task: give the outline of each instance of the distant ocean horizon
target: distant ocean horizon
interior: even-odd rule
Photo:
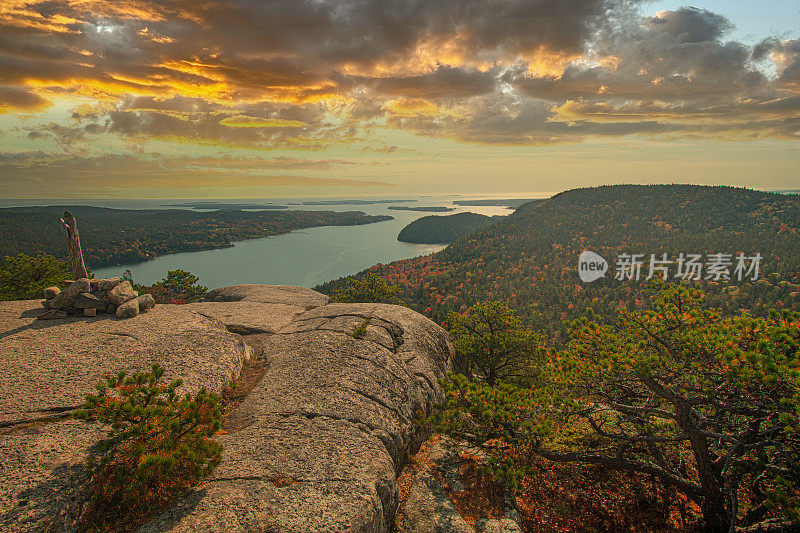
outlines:
[[[162,255],[151,261],[98,268],[93,273],[98,277],[115,277],[130,269],[136,283],[151,284],[160,280],[171,270],[183,269],[200,277],[200,283],[210,288],[247,283],[297,285],[311,288],[327,281],[354,274],[374,265],[431,254],[444,249],[447,245],[423,245],[397,241],[397,235],[409,223],[424,216],[473,212],[491,216],[511,214],[514,210],[501,206],[474,206],[456,205],[454,201],[517,198],[534,199],[551,197],[555,192],[546,193],[367,196],[318,197],[201,199],[172,198],[152,199],[0,199],[0,208],[46,205],[85,205],[121,209],[193,209],[188,206],[176,206],[175,203],[210,202],[225,204],[266,204],[285,205],[292,210],[362,211],[370,215],[390,215],[392,220],[358,226],[328,226],[298,230],[283,235],[236,242],[228,248]],[[454,210],[444,213],[433,213],[388,209],[392,202],[352,204],[330,202],[347,200],[390,200],[406,205],[448,207]],[[800,193],[800,189],[768,191],[790,194]],[[305,204],[304,202],[324,202],[324,205]]]

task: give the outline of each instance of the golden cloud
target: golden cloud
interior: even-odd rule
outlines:
[[[237,115],[235,116],[227,117],[219,121],[219,125],[235,128],[292,128],[308,126],[306,122],[295,120],[289,120],[274,118],[262,118],[243,115]]]
[[[440,108],[434,103],[422,98],[403,98],[388,101],[383,108],[395,115],[407,116],[426,115],[436,115]]]

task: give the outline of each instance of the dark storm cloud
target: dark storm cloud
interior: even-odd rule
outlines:
[[[45,99],[21,87],[9,86],[4,86],[0,85],[0,113],[12,109],[27,111],[33,111],[40,110],[48,106],[49,102]]]
[[[800,39],[789,39],[782,41],[774,38],[764,40],[754,47],[753,54],[753,58],[758,61],[769,58],[773,60],[778,70],[780,82],[796,86],[800,81]]]
[[[690,7],[682,7],[675,11],[662,11],[655,16],[646,18],[643,25],[651,31],[666,33],[679,42],[704,42],[717,40],[734,28],[733,24],[725,17],[707,10]]]
[[[334,2],[303,0],[264,2],[260,0],[223,1],[194,4],[187,2],[74,2],[54,0],[0,8],[0,25],[4,29],[0,49],[6,77],[21,79],[32,75],[62,79],[70,76],[104,80],[116,73],[131,78],[155,79],[160,75],[196,74],[197,78],[185,77],[184,81],[223,80],[242,91],[269,87],[320,84],[343,65],[357,65],[368,70],[380,64],[383,69],[403,62],[423,48],[435,55],[447,44],[465,60],[505,60],[543,48],[579,54],[591,32],[611,3],[604,0],[509,0],[480,1],[444,0],[433,2],[422,0],[345,0]]]

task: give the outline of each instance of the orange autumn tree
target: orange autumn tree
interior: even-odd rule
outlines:
[[[622,309],[615,324],[601,324],[586,316],[573,325],[573,340],[566,349],[552,354],[539,387],[523,387],[501,382],[494,387],[456,375],[444,381],[447,399],[436,421],[442,431],[485,447],[495,470],[508,479],[518,478],[535,454],[553,461],[600,465],[608,468],[648,475],[695,501],[702,511],[705,530],[719,532],[760,523],[767,532],[800,520],[800,313],[786,311],[755,319],[746,313],[724,319],[716,309],[702,309],[703,292],[683,286],[657,284],[646,309],[633,311]]]

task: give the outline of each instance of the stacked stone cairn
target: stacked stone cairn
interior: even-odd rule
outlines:
[[[118,278],[92,279],[83,278],[76,281],[66,281],[67,286],[62,290],[54,286],[44,289],[44,299],[41,304],[48,310],[36,318],[43,320],[62,319],[70,315],[91,317],[101,313],[113,314],[119,318],[127,318],[136,316],[142,311],[155,307],[155,301],[151,294],[140,295],[133,288],[129,281],[122,281]]]

